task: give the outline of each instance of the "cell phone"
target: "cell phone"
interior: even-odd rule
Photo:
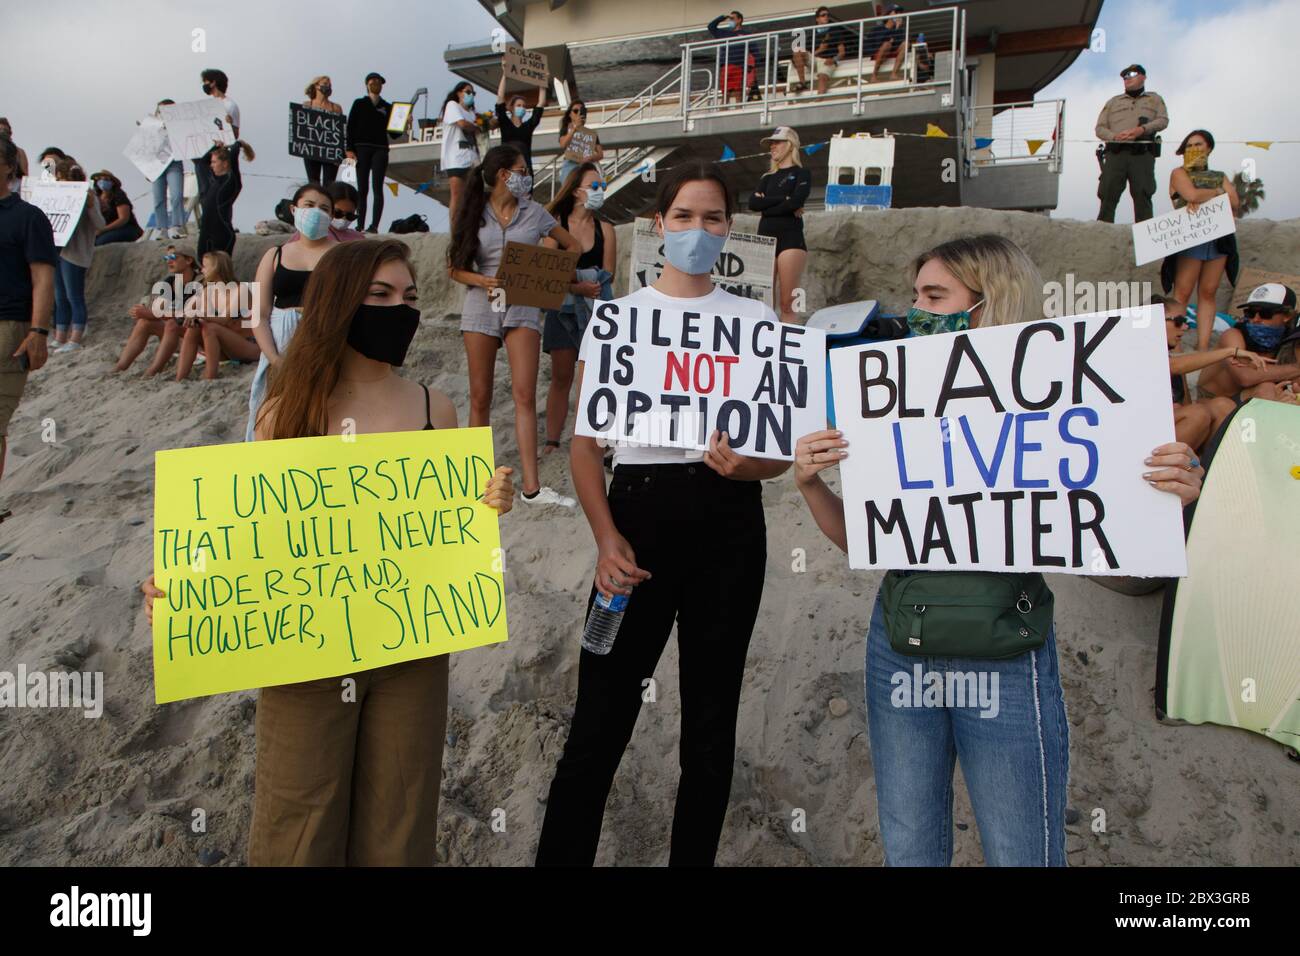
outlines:
[[[26,351],[23,351],[19,356],[19,362],[21,370],[25,372],[30,370],[30,360]]]

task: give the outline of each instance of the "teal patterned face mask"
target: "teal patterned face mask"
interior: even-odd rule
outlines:
[[[971,313],[982,304],[982,299],[968,310],[946,314],[938,314],[914,307],[909,310],[906,320],[913,335],[925,335],[968,330],[971,326]]]

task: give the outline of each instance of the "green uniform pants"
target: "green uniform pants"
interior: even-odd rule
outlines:
[[[1154,171],[1155,157],[1149,152],[1136,153],[1124,151],[1106,153],[1104,165],[1099,180],[1098,197],[1100,201],[1099,221],[1114,222],[1116,207],[1127,185],[1132,195],[1135,223],[1153,218],[1152,200],[1156,187]]]

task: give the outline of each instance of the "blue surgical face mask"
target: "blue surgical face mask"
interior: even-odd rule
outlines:
[[[688,275],[705,275],[711,272],[727,241],[727,234],[718,235],[701,228],[672,231],[665,228],[663,233],[665,257],[674,268]]]
[[[1285,324],[1276,326],[1253,322],[1247,322],[1242,325],[1246,338],[1263,349],[1272,350],[1277,349],[1286,330]]]
[[[327,234],[331,224],[330,215],[322,209],[311,207],[295,207],[293,211],[295,228],[308,240],[317,240],[322,238]]]
[[[600,189],[588,188],[587,195],[583,205],[590,210],[598,210],[602,207],[605,200],[605,191]]]
[[[526,107],[522,106],[516,106],[514,109],[514,114],[517,119],[523,120],[527,114],[528,111]]]
[[[907,323],[913,335],[925,335],[968,330],[971,326],[971,312],[984,303],[982,299],[968,310],[945,314],[934,313],[912,306],[907,315]]]
[[[105,192],[110,191],[113,185],[112,181],[107,179],[98,179],[96,184],[100,191]]]
[[[531,194],[533,187],[533,180],[532,176],[512,171],[507,178],[506,185],[511,194],[517,198],[524,198]]]
[[[463,95],[463,105],[467,108],[471,108],[474,106],[475,98],[475,94],[472,92],[468,92]]]

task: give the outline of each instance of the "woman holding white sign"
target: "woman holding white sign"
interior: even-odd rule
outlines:
[[[532,183],[523,154],[513,145],[500,145],[488,151],[482,163],[469,171],[468,181],[452,229],[447,259],[452,280],[468,286],[460,324],[466,352],[470,387],[470,425],[489,425],[497,352],[504,343],[509,363],[515,414],[515,429],[521,460],[523,500],[529,504],[553,504],[572,508],[576,501],[540,484],[537,448],[536,382],[540,362],[541,312],[534,306],[508,304],[497,272],[508,241],[537,245],[543,237],[551,237],[564,251],[580,251],[576,240],[539,204],[531,200]]]
[[[257,709],[255,790],[247,862],[261,866],[432,865],[447,714],[448,657],[442,654],[336,677],[262,688]],[[397,374],[419,325],[418,295],[409,249],[397,240],[369,240],[335,245],[318,265],[304,300],[302,324],[291,344],[283,373],[273,378],[257,426],[257,440],[457,428],[457,414],[450,398]],[[503,515],[510,510],[514,494],[508,468],[496,468],[482,500]],[[150,577],[142,586],[150,622],[155,599],[165,596]]]
[[[1184,303],[1193,302],[1192,295],[1196,291],[1198,352],[1208,350],[1215,321],[1217,290],[1235,243],[1235,235],[1228,235],[1181,250],[1174,255],[1173,298]],[[1208,168],[1208,156],[1215,146],[1212,134],[1205,130],[1194,130],[1185,137],[1175,153],[1183,158],[1183,165],[1171,172],[1169,192],[1174,209],[1184,208],[1194,214],[1202,203],[1221,195],[1227,194],[1234,218],[1239,212],[1239,199],[1230,179],[1222,172]]]
[[[726,812],[735,756],[736,721],[747,652],[764,587],[767,544],[760,482],[783,474],[790,462],[746,457],[731,450],[727,434],[712,432],[707,450],[615,444],[614,475],[606,493],[602,447],[596,438],[575,435],[570,453],[573,479],[599,550],[589,609],[599,593],[602,608],[629,594],[616,636],[603,655],[583,647],[580,654],[577,700],[569,734],[551,786],[537,854],[537,865],[591,865],[595,859],[608,792],[638,717],[646,687],[677,622],[682,716],[679,780],[669,865],[713,865]],[[777,328],[776,314],[764,304],[714,287],[710,272],[726,242],[735,208],[732,194],[717,166],[697,161],[679,164],[661,183],[656,204],[656,227],[663,239],[666,262],[657,281],[615,302],[621,307],[735,316],[749,332],[762,323]],[[584,365],[603,361],[592,323],[584,336],[578,369],[580,395]]]
[[[1042,575],[974,572],[889,571],[876,598],[867,637],[865,691],[882,840],[888,865],[947,866],[952,859],[952,769],[959,758],[988,865],[1064,866],[1068,735],[1052,617],[1053,599]],[[915,302],[907,318],[912,334],[937,334],[1041,319],[1038,296],[1042,284],[1036,268],[1019,246],[997,235],[984,235],[949,241],[921,255],[912,264]],[[847,554],[848,542],[843,501],[823,481],[820,473],[849,455],[840,431],[826,430],[805,435],[796,446],[795,480],[822,532]],[[1146,464],[1157,469],[1143,475],[1154,488],[1177,494],[1185,504],[1198,496],[1202,471],[1191,449],[1178,441],[1155,449]],[[920,654],[922,633],[929,648],[937,641],[962,648],[962,654]],[[972,688],[971,699],[948,692],[957,684]],[[1003,623],[1015,621],[1008,644]]]

